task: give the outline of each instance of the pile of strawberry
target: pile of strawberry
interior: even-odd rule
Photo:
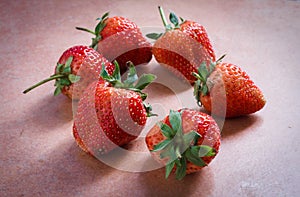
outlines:
[[[194,97],[198,105],[204,107],[208,113],[204,113],[194,109],[188,109],[170,110],[169,115],[155,125],[146,135],[145,142],[153,157],[159,162],[166,166],[166,179],[171,172],[175,173],[177,179],[181,179],[186,175],[197,171],[209,164],[219,151],[220,143],[220,129],[211,114],[228,118],[246,115],[256,112],[263,108],[266,102],[261,91],[241,68],[231,63],[222,63],[223,56],[217,60],[212,46],[204,27],[198,23],[178,18],[172,11],[169,17],[171,24],[168,23],[161,7],[158,8],[166,31],[159,34],[155,33],[147,34],[149,38],[156,40],[153,46],[146,39],[136,24],[128,19],[119,16],[111,17],[106,13],[101,17],[94,31],[85,28],[77,27],[77,29],[85,31],[94,35],[91,46],[74,46],[66,50],[59,59],[53,75],[29,88],[23,92],[27,93],[32,89],[54,79],[56,89],[53,94],[57,95],[61,93],[78,102],[76,114],[74,118],[73,135],[79,147],[84,151],[93,156],[97,157],[108,153],[117,147],[127,144],[138,137],[145,126],[147,119],[153,115],[151,105],[145,102],[147,95],[142,90],[151,84],[157,78],[152,74],[143,74],[138,78],[135,66],[150,63],[153,54],[159,64],[166,67],[177,75],[179,80],[187,80],[194,88]],[[127,72],[126,79],[122,79],[121,75]]]

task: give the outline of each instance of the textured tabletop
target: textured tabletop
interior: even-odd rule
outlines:
[[[0,119],[0,196],[147,196],[295,196],[299,196],[300,171],[299,140],[300,123],[299,118],[300,107],[299,100],[300,69],[299,65],[300,43],[299,35],[300,29],[300,1],[283,0],[249,1],[201,1],[118,1],[114,0],[82,1],[78,0],[66,1],[57,0],[53,1],[25,0],[16,1],[0,0],[0,91],[1,110]],[[222,130],[222,139],[220,152],[214,161],[200,172],[188,176],[178,182],[173,175],[165,181],[163,168],[143,170],[147,168],[147,158],[135,162],[134,158],[124,158],[118,167],[113,167],[86,154],[78,148],[72,134],[73,113],[71,100],[62,95],[53,97],[53,83],[49,83],[25,95],[21,92],[34,83],[51,75],[58,59],[63,51],[72,46],[81,44],[89,46],[92,37],[86,33],[77,31],[76,26],[93,28],[96,23],[95,19],[107,11],[112,15],[125,16],[135,22],[144,30],[163,26],[157,9],[158,5],[175,12],[184,18],[196,21],[205,26],[217,55],[227,54],[224,61],[233,63],[245,70],[265,94],[267,104],[262,110],[252,115],[227,120],[220,125]],[[147,90],[155,109],[164,114],[170,109],[178,109],[185,106],[188,95],[192,94],[192,87],[180,89],[174,93],[167,87],[174,78],[171,74],[157,64],[154,59],[144,68],[154,70],[160,74],[160,80]],[[143,151],[144,142],[142,135],[134,146]],[[158,120],[164,117],[159,115]],[[153,120],[148,123],[153,124]]]

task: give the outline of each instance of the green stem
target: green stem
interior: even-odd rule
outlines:
[[[24,95],[25,94],[35,88],[43,84],[48,82],[49,81],[61,78],[65,76],[66,75],[59,74],[55,74],[57,75],[53,75],[48,78],[43,80],[32,86],[23,91]]]
[[[94,35],[95,35],[97,34],[93,31],[85,28],[80,27],[76,27],[77,31],[78,30],[84,31],[90,33]]]
[[[167,19],[166,18],[162,7],[160,6],[158,6],[159,11],[161,18],[163,22],[164,27],[167,27],[168,23],[167,24]]]
[[[223,54],[216,62],[216,64],[220,63],[222,60],[226,55],[227,54]]]

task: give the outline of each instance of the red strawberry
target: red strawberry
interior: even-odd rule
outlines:
[[[55,84],[56,88],[54,94],[55,95],[62,93],[70,98],[75,99],[79,99],[82,93],[87,86],[92,82],[98,80],[102,65],[103,63],[110,74],[114,71],[114,65],[112,64],[100,54],[92,48],[85,46],[80,46],[74,46],[68,49],[63,53],[59,59],[55,69],[55,73],[48,78],[25,90],[23,93],[26,93],[35,88],[51,80],[55,80]]]
[[[160,122],[152,128],[146,136],[146,144],[152,155],[157,161],[165,165],[166,165],[166,178],[168,177],[171,171],[175,171],[176,177],[178,179],[182,179],[185,175],[198,171],[211,162],[219,151],[220,141],[220,131],[217,124],[212,117],[204,113],[195,110],[187,109],[183,109],[178,111],[170,111],[170,114]]]
[[[215,60],[215,55],[211,44],[205,29],[203,26],[198,23],[191,21],[185,21],[181,18],[182,23],[179,23],[179,19],[175,14],[171,12],[169,17],[172,24],[168,24],[164,14],[163,10],[160,6],[159,9],[166,31],[164,34],[147,34],[147,37],[157,40],[154,45],[152,51],[154,55],[157,62],[167,67],[177,75],[187,80],[193,85],[195,78],[191,73],[196,71],[201,62],[206,61]]]
[[[135,66],[140,64],[147,63],[152,59],[151,44],[143,37],[142,33],[136,24],[128,19],[120,16],[108,17],[110,13],[105,13],[102,17],[97,19],[99,22],[96,27],[94,31],[89,30],[85,28],[75,27],[80,30],[86,31],[95,35],[96,37],[92,39],[92,47],[105,56],[111,62],[115,60],[119,63],[122,74],[126,71],[126,61],[132,61]]]
[[[104,68],[101,73],[102,78],[109,82],[105,84],[101,82],[94,82],[87,88],[79,102],[74,122],[73,131],[74,136],[77,143],[84,151],[96,157],[101,155],[107,153],[117,147],[124,145],[133,140],[136,139],[146,124],[147,117],[151,115],[151,107],[145,104],[146,94],[142,93],[141,90],[150,84],[155,78],[155,76],[150,74],[143,74],[139,80],[138,78],[133,64],[130,65],[127,79],[123,82],[121,82],[119,67],[116,63],[116,68],[113,74],[109,75]]]
[[[258,111],[263,108],[266,102],[262,92],[254,83],[247,74],[239,67],[233,64],[227,63],[220,63],[220,61],[224,56],[216,62],[211,62],[208,69],[205,63],[201,64],[198,70],[198,73],[193,73],[196,78],[198,79],[195,84],[195,92],[194,92],[196,99],[199,104],[203,105],[205,109],[209,112],[219,116],[234,117],[250,114]]]

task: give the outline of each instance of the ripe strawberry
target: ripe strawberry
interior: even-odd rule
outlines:
[[[150,84],[155,78],[155,76],[150,74],[144,74],[138,79],[134,65],[130,63],[129,72],[127,78],[124,82],[121,82],[120,73],[118,64],[115,64],[116,69],[113,74],[109,75],[105,69],[102,68],[101,77],[110,83],[94,82],[87,88],[79,102],[74,122],[73,131],[74,137],[78,145],[86,152],[96,157],[100,156],[103,154],[107,153],[117,147],[124,145],[133,140],[136,139],[146,124],[147,117],[151,116],[151,107],[144,103],[147,95],[141,92],[141,90]]]
[[[105,64],[106,68],[111,75],[114,69],[114,65],[109,62],[103,56],[93,49],[87,46],[80,46],[74,46],[68,49],[63,53],[59,59],[55,69],[55,73],[48,78],[40,82],[25,90],[23,93],[26,93],[35,88],[49,81],[55,80],[55,84],[56,88],[54,94],[55,95],[62,93],[70,98],[75,99],[79,99],[82,93],[87,86],[92,82],[98,80],[101,69],[101,65]]]
[[[266,102],[262,92],[254,83],[247,74],[247,73],[237,66],[233,64],[227,63],[220,63],[220,61],[224,56],[216,62],[211,62],[208,69],[205,63],[202,63],[198,70],[198,73],[193,73],[196,78],[198,79],[195,84],[195,89],[194,93],[198,104],[203,105],[206,110],[211,113],[215,114],[219,116],[234,117],[250,114],[258,111],[263,108]]]
[[[91,33],[97,37],[92,38],[92,42],[91,47],[95,49],[110,61],[117,60],[120,66],[121,73],[123,73],[127,70],[126,63],[127,61],[131,61],[135,65],[137,65],[150,62],[151,58],[152,58],[151,45],[143,36],[142,33],[136,24],[128,19],[120,16],[109,17],[109,13],[107,12],[100,18],[98,18],[99,22],[93,31],[86,29],[87,28],[76,27],[76,29],[85,31]]]
[[[187,109],[183,109],[178,111],[173,111],[171,110],[169,115],[151,129],[147,135],[145,140],[148,148],[151,152],[152,156],[159,162],[166,165],[166,179],[172,171],[175,171],[176,177],[178,179],[182,179],[185,175],[198,171],[209,164],[215,157],[219,150],[220,142],[220,131],[216,123],[211,116],[195,110]]]
[[[215,60],[215,55],[211,44],[206,31],[204,27],[198,23],[191,21],[184,21],[181,17],[181,23],[179,23],[179,19],[175,14],[171,12],[169,18],[172,24],[168,24],[164,14],[163,9],[159,6],[159,11],[165,27],[167,31],[163,34],[155,34],[157,33],[148,34],[146,36],[153,39],[157,39],[153,47],[152,52],[154,55],[157,62],[165,66],[172,71],[178,76],[183,78],[187,80],[193,85],[195,78],[191,73],[196,71],[201,62],[206,61]]]

